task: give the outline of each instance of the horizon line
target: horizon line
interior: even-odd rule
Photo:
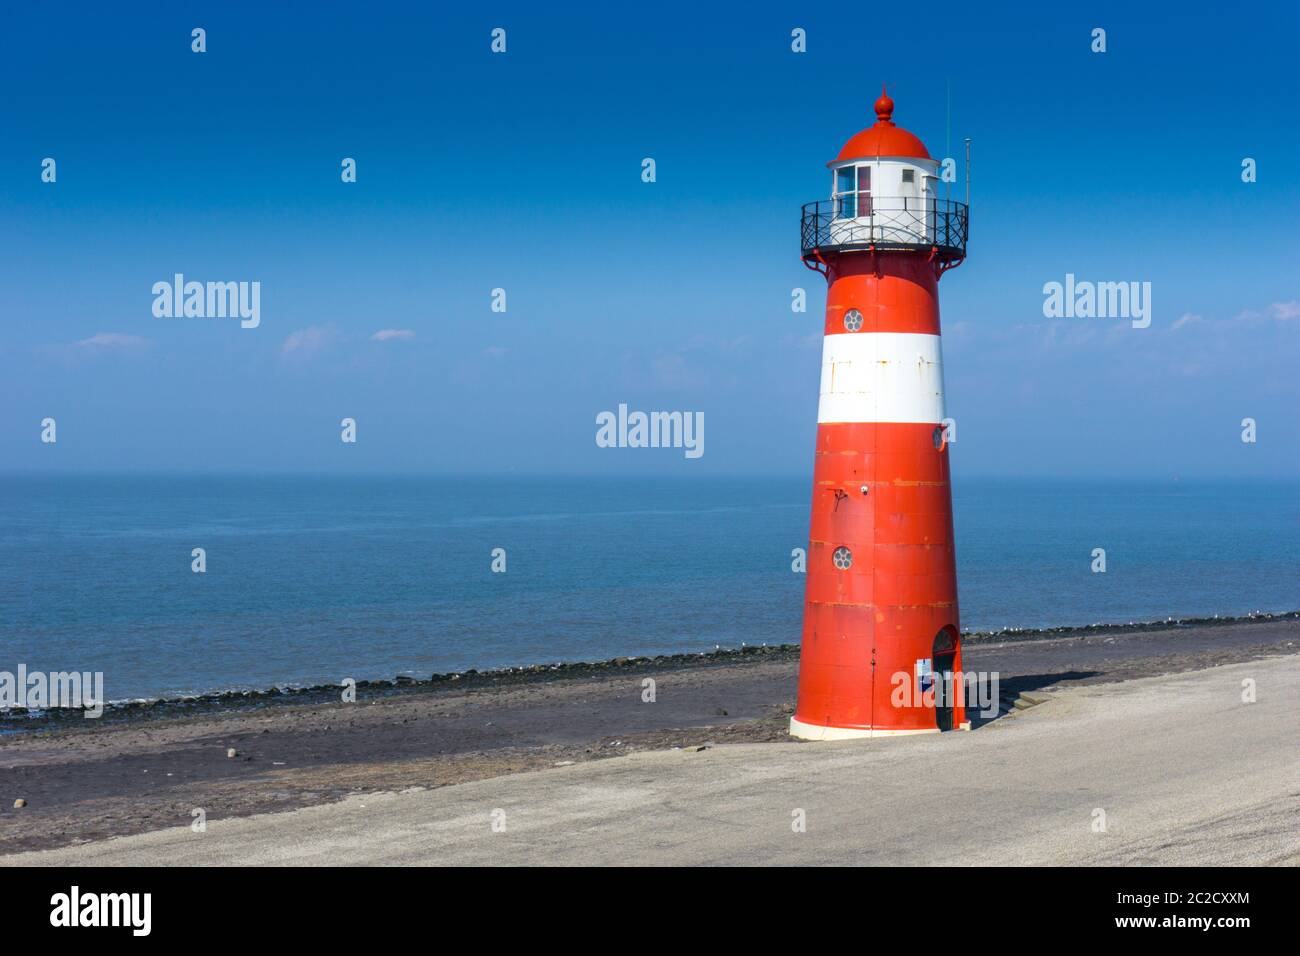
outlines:
[[[149,478],[223,478],[246,477],[317,479],[340,478],[468,479],[501,478],[521,479],[698,480],[770,479],[777,480],[812,480],[811,472],[761,472],[743,471],[709,472],[693,475],[676,472],[627,474],[614,472],[510,471],[444,471],[422,470],[381,471],[244,469],[199,470],[67,469],[0,469],[0,479],[19,478],[74,478],[78,477]],[[1014,473],[981,471],[955,475],[955,484],[964,479],[1035,480],[1143,481],[1177,483],[1181,481],[1262,481],[1285,482],[1300,481],[1300,474],[1242,475],[1215,473],[1160,474],[1156,473]]]

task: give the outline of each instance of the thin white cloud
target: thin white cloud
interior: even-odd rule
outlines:
[[[1210,323],[1217,326],[1246,325],[1265,323],[1270,319],[1282,324],[1300,317],[1300,299],[1270,303],[1261,310],[1249,308],[1240,311],[1228,319],[1214,320]],[[1198,321],[1201,317],[1195,316]]]
[[[371,340],[379,342],[394,340],[408,341],[415,338],[415,334],[413,330],[405,329],[390,329],[382,329],[376,332],[371,336]]]
[[[312,326],[292,332],[281,345],[281,354],[288,355],[306,356],[316,353],[337,339],[337,334],[330,328],[323,326]]]
[[[130,349],[142,347],[149,344],[149,340],[141,337],[122,333],[100,333],[73,343],[76,348],[97,350],[116,349]]]

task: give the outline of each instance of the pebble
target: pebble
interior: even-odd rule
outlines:
[[[20,809],[26,806],[26,799],[19,798],[15,800],[13,805],[15,809]]]
[[[237,756],[237,750],[234,748],[229,748],[227,751],[227,757],[232,759]]]

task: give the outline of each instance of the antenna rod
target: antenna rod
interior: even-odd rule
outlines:
[[[947,114],[945,148],[945,157],[951,157],[951,95],[950,78],[946,78],[947,104]],[[945,183],[946,195],[946,200],[951,202],[951,181]]]
[[[971,183],[971,138],[965,138],[966,150],[966,204],[969,210],[971,199],[970,191]]]

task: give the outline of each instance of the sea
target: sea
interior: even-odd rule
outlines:
[[[807,545],[811,481],[804,478],[740,478],[24,476],[0,477],[0,670],[103,672],[105,698],[117,701],[487,669],[533,664],[687,652],[799,641],[804,579],[792,552]],[[1283,612],[1300,608],[1300,482],[970,479],[955,481],[954,500],[962,628],[977,631]],[[195,573],[194,549],[203,549],[204,571]],[[1095,549],[1105,549],[1105,572],[1098,572]]]

